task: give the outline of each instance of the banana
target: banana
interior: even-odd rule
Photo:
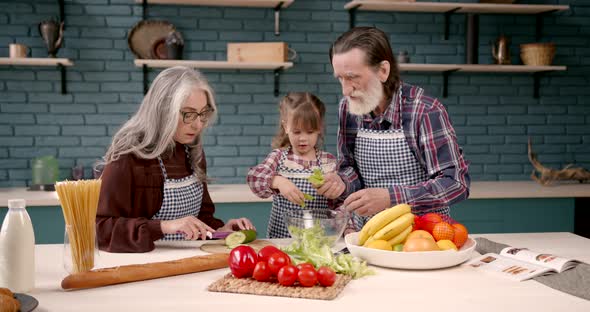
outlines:
[[[413,226],[411,225],[409,226],[399,234],[388,241],[388,242],[392,247],[398,244],[400,244],[404,242],[409,234],[412,232],[413,228]]]
[[[364,245],[368,238],[373,235],[382,228],[388,224],[392,221],[405,214],[411,212],[411,207],[407,204],[400,204],[384,210],[375,215],[364,225],[359,234],[359,245]]]
[[[393,238],[404,230],[413,223],[414,219],[414,215],[409,212],[397,218],[375,233],[373,236],[375,240],[388,240]]]

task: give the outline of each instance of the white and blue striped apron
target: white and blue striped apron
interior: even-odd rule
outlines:
[[[195,173],[180,179],[172,179],[168,178],[166,170],[161,157],[157,157],[164,177],[163,198],[161,209],[151,218],[161,220],[173,220],[189,216],[193,216],[197,217],[201,208],[203,193],[203,184],[198,179]],[[185,235],[181,233],[176,234],[165,234],[161,240],[185,240]],[[190,162],[190,154],[187,146],[185,146],[187,157]]]
[[[364,129],[362,126],[362,116],[358,117],[359,128],[355,141],[354,159],[357,164],[360,175],[364,183],[364,188],[387,188],[393,185],[416,185],[429,179],[427,173],[412,152],[403,132],[402,117],[402,92],[400,87],[397,94],[400,105],[399,109],[400,115],[400,128],[394,130],[392,122],[391,129],[383,130]],[[357,231],[361,229],[371,216],[363,217],[353,213],[353,218]],[[449,216],[449,207],[444,207],[431,212]],[[416,97],[416,101],[420,101],[421,93]]]
[[[287,168],[284,163],[287,159],[289,149],[283,149],[278,169],[277,167],[277,174],[283,176],[289,180],[301,191],[314,197],[314,200],[305,201],[305,207],[303,208],[299,205],[291,202],[281,194],[277,194],[273,196],[273,202],[267,232],[267,238],[287,238],[291,237],[287,229],[285,218],[288,211],[307,209],[312,210],[312,215],[318,211],[317,217],[322,217],[321,211],[329,210],[327,200],[324,196],[320,196],[317,191],[307,179],[312,174],[314,168],[319,168],[323,171],[320,158],[320,152],[316,150],[317,158],[317,167],[312,166],[310,169],[297,169]]]

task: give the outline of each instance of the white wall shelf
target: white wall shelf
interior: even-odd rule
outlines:
[[[567,66],[538,66],[516,65],[505,65],[483,64],[427,64],[407,63],[399,64],[400,70],[411,72],[443,72],[448,71],[471,72],[508,73],[533,73],[555,71],[563,71],[567,70]]]
[[[496,14],[536,14],[567,10],[569,9],[569,5],[547,5],[525,4],[504,4],[482,3],[468,3],[446,2],[398,2],[383,0],[354,0],[345,4],[344,8],[348,10],[379,11],[413,12],[436,13],[444,13],[448,12],[463,13]]]
[[[11,66],[57,66],[60,71],[61,77],[61,94],[67,94],[66,83],[66,76],[65,67],[74,65],[70,59],[64,58],[28,58],[30,57],[22,58],[10,58],[2,57],[0,60],[0,65]]]
[[[217,61],[182,60],[163,60],[141,59],[134,60],[135,66],[143,68],[144,93],[146,93],[148,88],[147,81],[147,76],[148,68],[166,68],[176,66],[185,66],[200,69],[212,69],[235,70],[274,70],[274,95],[279,96],[279,83],[280,73],[285,69],[291,68],[294,64],[291,62],[281,62],[277,63],[271,62],[239,62]]]
[[[517,65],[474,64],[429,64],[407,63],[403,63],[399,65],[400,71],[411,72],[440,72],[443,76],[443,97],[447,97],[448,93],[448,78],[451,73],[456,72],[485,73],[532,73],[534,77],[534,92],[535,97],[538,97],[539,83],[540,75],[547,72],[560,71],[567,71],[567,66],[539,66]]]
[[[295,1],[293,0],[229,0],[145,0],[149,4],[176,5],[210,6],[222,6],[245,7],[273,8],[282,5],[282,7],[287,7]],[[135,2],[139,3],[143,3],[143,0],[136,0]]]

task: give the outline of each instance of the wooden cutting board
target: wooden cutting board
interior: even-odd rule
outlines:
[[[231,249],[226,246],[224,240],[213,240],[205,243],[201,245],[200,249],[206,252],[213,253],[230,253]],[[260,240],[258,239],[246,244],[254,248],[257,252],[265,246],[274,245],[273,243],[267,240]]]
[[[221,292],[275,296],[312,299],[331,300],[336,298],[350,280],[351,276],[338,274],[336,281],[332,286],[328,287],[316,286],[312,287],[290,286],[283,286],[277,283],[265,282],[259,282],[251,278],[244,278],[240,279],[236,278],[230,273],[208,286],[208,291]]]

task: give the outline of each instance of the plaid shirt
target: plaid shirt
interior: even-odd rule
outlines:
[[[451,205],[466,199],[469,194],[470,178],[468,174],[468,163],[464,160],[461,148],[457,145],[456,135],[443,104],[438,100],[422,94],[424,89],[406,84],[402,84],[402,121],[404,133],[410,148],[429,176],[427,181],[414,185],[391,185],[389,189],[391,204],[408,203],[413,207],[413,211],[422,213]],[[348,100],[344,98],[340,101],[339,112],[338,146],[339,174],[346,185],[346,190],[341,199],[365,187],[354,160],[355,141],[359,125],[356,116],[348,113]],[[362,115],[362,127],[367,129],[382,130],[393,128],[400,129],[399,96],[394,95],[391,103],[382,115],[373,117],[372,114]]]
[[[278,191],[271,188],[272,180],[277,174],[277,170],[280,162],[282,151],[281,149],[274,149],[266,158],[262,163],[250,169],[247,176],[247,182],[250,188],[255,195],[261,198],[267,198],[278,193]],[[287,155],[287,160],[302,166],[302,169],[307,169],[317,165],[316,160],[311,161],[303,159],[296,155],[291,150]],[[331,164],[336,168],[337,160],[335,156],[327,152],[320,151],[320,160],[322,165]]]

